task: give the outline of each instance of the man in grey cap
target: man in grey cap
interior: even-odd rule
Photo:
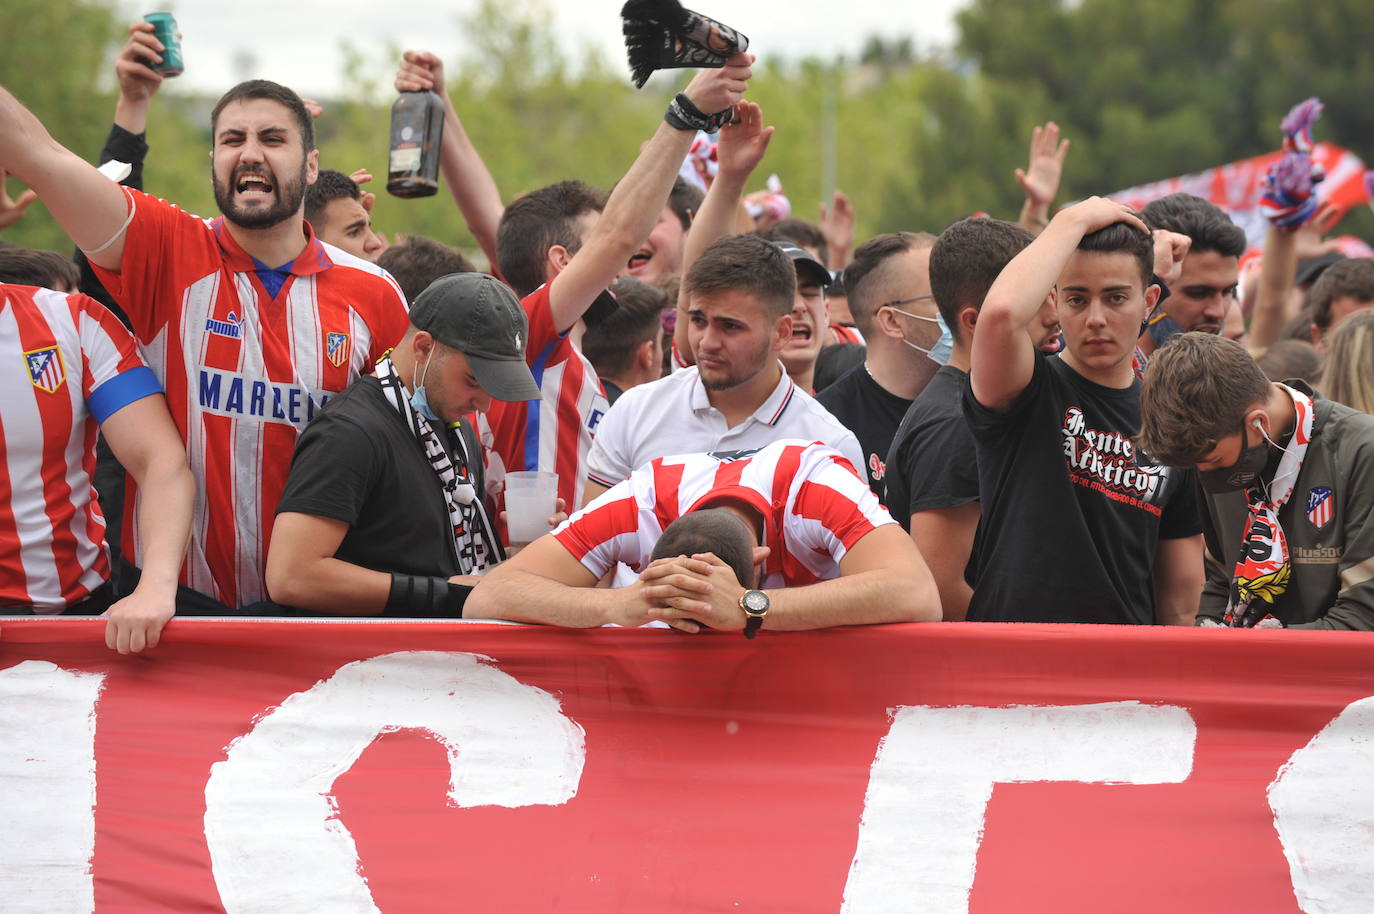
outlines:
[[[333,399],[300,436],[278,512],[267,562],[267,586],[275,603],[316,612],[353,615],[458,616],[474,577],[505,558],[483,502],[483,457],[468,414],[489,408],[494,398],[515,402],[541,397],[524,357],[528,320],[515,295],[505,284],[486,274],[460,273],[438,278],[415,299],[409,315],[410,326],[398,346],[379,362],[373,375],[361,377]]]

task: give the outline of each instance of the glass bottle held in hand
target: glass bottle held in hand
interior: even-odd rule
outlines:
[[[437,192],[440,149],[445,105],[433,91],[423,91],[402,92],[392,108],[389,163],[387,189],[394,197],[415,198],[433,195]]]

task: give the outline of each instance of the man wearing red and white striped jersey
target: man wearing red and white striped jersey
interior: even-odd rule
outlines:
[[[580,182],[566,181],[525,194],[506,208],[497,233],[497,253],[501,275],[521,295],[529,323],[526,357],[543,398],[529,403],[495,403],[489,415],[496,449],[506,470],[538,470],[558,473],[558,495],[569,505],[577,504],[587,479],[587,457],[596,428],[609,406],[592,366],[578,350],[585,315],[594,320],[598,308],[614,306],[601,296],[648,238],[665,206],[680,166],[696,134],[664,120],[601,208],[599,195]],[[682,92],[700,112],[717,113],[731,109],[741,98],[751,74],[752,56],[739,52],[721,68],[701,71]]]
[[[746,591],[761,590],[768,600],[764,629],[795,630],[837,625],[940,619],[940,607],[933,579],[919,553],[843,455],[820,442],[786,439],[752,451],[657,458],[594,500],[552,533],[541,538],[484,577],[471,594],[464,612],[469,616],[576,626],[638,625],[659,619],[688,632],[704,627],[737,630],[745,627],[746,613],[741,601]],[[715,508],[734,516],[741,523],[705,523],[697,538],[677,535],[677,525]],[[594,585],[620,563],[641,575],[632,586],[607,590]],[[753,561],[733,562],[721,558],[741,535]],[[669,537],[679,540],[666,550],[658,548]]]
[[[108,645],[123,652],[155,646],[164,623],[174,613],[177,578],[188,539],[194,484],[158,382],[139,356],[134,339],[108,310],[87,296],[0,282],[0,506],[0,611],[22,610],[41,614],[106,612]],[[149,490],[142,507],[146,524],[142,544],[147,570],[133,594],[110,605],[111,562],[104,535],[105,525],[92,483],[97,425],[130,475]]]
[[[222,218],[207,223],[151,196],[119,187],[57,143],[12,96],[0,89],[0,165],[31,185],[96,268],[99,278],[128,314],[148,362],[163,385],[199,487],[190,553],[182,576],[184,608],[218,612],[265,600],[265,559],[277,501],[284,486],[297,433],[331,395],[342,390],[400,338],[406,327],[405,303],[398,286],[379,268],[319,241],[303,218],[304,190],[318,172],[312,119],[295,92],[274,83],[255,79],[230,89],[213,110],[212,180]]]

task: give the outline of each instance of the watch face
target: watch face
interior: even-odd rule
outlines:
[[[770,603],[769,599],[764,592],[757,590],[750,590],[745,592],[741,599],[741,603],[747,613],[756,614],[761,614],[766,613],[769,607]]]

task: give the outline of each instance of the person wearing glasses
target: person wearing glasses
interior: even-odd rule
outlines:
[[[948,340],[932,297],[929,263],[934,236],[902,232],[880,235],[859,246],[845,272],[845,286],[852,315],[867,345],[864,360],[821,391],[816,399],[856,436],[864,453],[864,473],[875,494],[882,498],[887,473],[887,457],[893,438],[912,402],[941,367],[937,359],[949,357],[940,347]]]

